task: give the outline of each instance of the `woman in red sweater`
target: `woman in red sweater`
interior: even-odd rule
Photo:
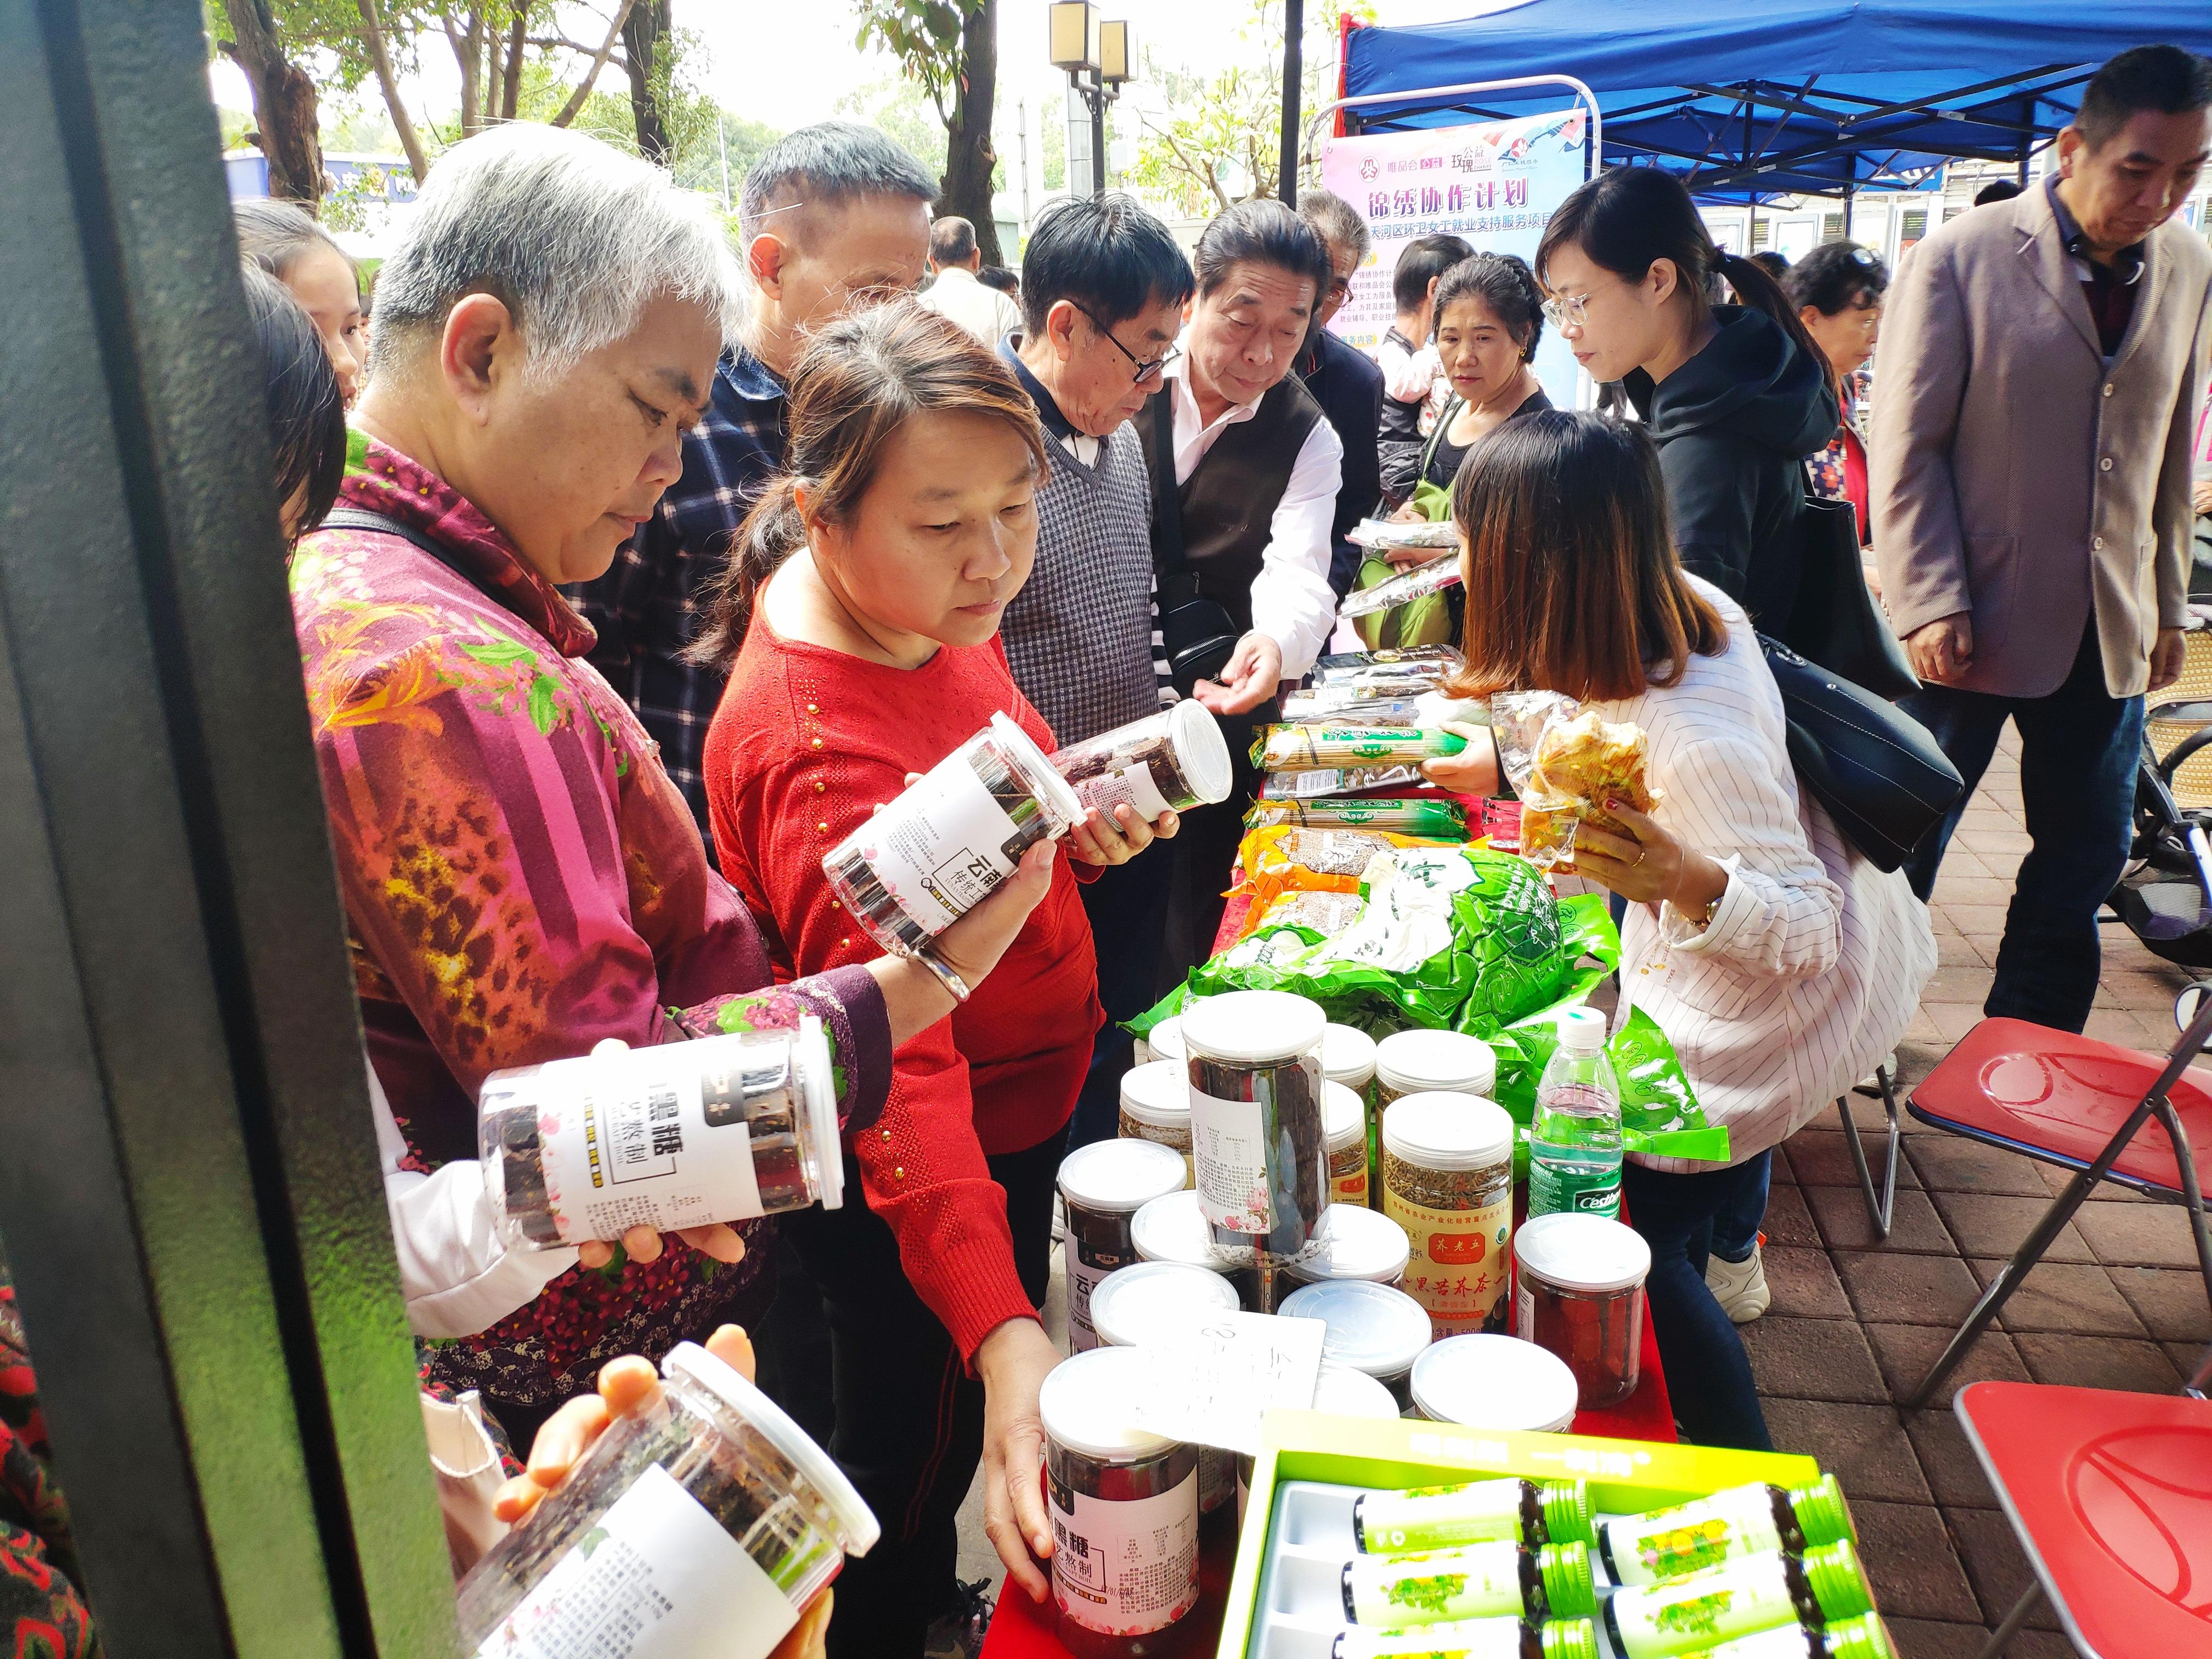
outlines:
[[[1053,734],[1013,684],[997,633],[1001,612],[1030,574],[1038,529],[1034,495],[1048,462],[1035,410],[1010,368],[955,324],[906,300],[828,325],[799,364],[790,389],[787,476],[748,518],[699,653],[731,670],[705,751],[711,819],[722,867],[768,927],[779,974],[812,975],[880,953],[831,891],[821,860],[874,810],[1004,711],[1048,753]],[[884,1524],[883,1542],[848,1569],[830,1634],[831,1654],[911,1659],[953,1589],[954,1522],[980,1455],[986,1463],[987,1528],[1015,1581],[1042,1600],[1051,1538],[1039,1493],[1038,1384],[1060,1357],[1036,1316],[1048,1282],[1053,1183],[1101,1014],[1089,926],[1074,887],[1081,872],[1126,860],[1176,828],[1172,813],[1148,825],[1124,805],[1112,823],[1094,813],[1067,836],[1048,891],[988,981],[951,1016],[898,1049],[887,1108],[848,1152],[868,1205],[787,1218],[787,1231],[828,1304],[836,1413],[831,1446]]]

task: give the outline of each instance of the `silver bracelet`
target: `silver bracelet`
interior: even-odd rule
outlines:
[[[925,950],[915,953],[914,959],[931,971],[954,998],[957,1005],[963,1004],[970,999],[970,989],[960,975],[931,951]]]

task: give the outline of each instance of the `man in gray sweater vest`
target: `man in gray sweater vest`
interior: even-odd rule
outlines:
[[[1143,450],[1129,422],[1157,387],[1182,325],[1182,307],[1194,289],[1189,264],[1164,225],[1125,193],[1067,200],[1041,219],[1025,250],[1021,283],[1024,326],[1001,347],[1031,398],[1051,440],[1051,477],[1038,495],[1039,537],[1031,576],[1005,611],[1000,633],[1015,678],[1065,746],[1157,712],[1163,699],[1152,664],[1153,583],[1149,481]],[[1131,1063],[1131,1041],[1118,1024],[1152,1004],[1173,861],[1158,853],[1109,868],[1081,890],[1097,951],[1100,998],[1108,1015],[1071,1127],[1070,1146],[1113,1136],[1117,1125],[1120,1077]]]

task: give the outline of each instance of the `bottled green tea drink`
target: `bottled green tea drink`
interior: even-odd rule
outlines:
[[[1842,1492],[1832,1475],[1823,1475],[1812,1484],[1788,1490],[1761,1482],[1727,1489],[1689,1503],[1638,1516],[1612,1519],[1596,1528],[1597,1553],[1616,1584],[1632,1585],[1668,1580],[1705,1571],[1733,1559],[1782,1550],[1802,1554],[1807,1548],[1850,1538],[1854,1534]]]
[[[1511,1617],[1435,1625],[1408,1630],[1370,1630],[1356,1626],[1339,1632],[1331,1651],[1331,1659],[1600,1659],[1595,1629],[1590,1620],[1553,1620],[1537,1626]]]
[[[1802,1624],[1776,1628],[1727,1641],[1711,1648],[1694,1650],[1680,1659],[1896,1659],[1879,1616],[1869,1613],[1832,1623],[1821,1631]]]
[[[1806,1551],[1802,1558],[1781,1552],[1736,1559],[1711,1571],[1651,1584],[1621,1587],[1607,1601],[1602,1616],[1613,1650],[1621,1659],[1670,1659],[1716,1648],[1722,1642],[1765,1631],[1824,1626],[1871,1612],[1873,1600],[1850,1543],[1840,1540]]]
[[[1400,1554],[1445,1549],[1474,1543],[1504,1540],[1530,1545],[1591,1541],[1590,1503],[1583,1480],[1534,1482],[1524,1478],[1507,1477],[1446,1486],[1363,1492],[1355,1501],[1352,1517],[1355,1540],[1363,1554]]]
[[[1574,1212],[1616,1218],[1619,1212],[1623,1147],[1620,1091],[1605,1050],[1608,1026],[1605,1016],[1593,1010],[1574,1008],[1559,1016],[1559,1041],[1540,1080],[1528,1146],[1528,1218]]]
[[[1393,1630],[1467,1620],[1516,1618],[1534,1620],[1588,1617],[1596,1611],[1589,1552],[1582,1543],[1547,1544],[1534,1548],[1505,1540],[1420,1555],[1396,1558],[1362,1555],[1345,1565],[1341,1589],[1346,1615],[1352,1624]]]

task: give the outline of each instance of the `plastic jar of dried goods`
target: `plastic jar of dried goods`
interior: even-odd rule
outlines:
[[[1182,1016],[1171,1016],[1156,1024],[1145,1038],[1139,1039],[1135,1054],[1139,1064],[1167,1060],[1182,1067],[1188,1056],[1182,1035]]]
[[[1571,1427],[1577,1409],[1577,1389],[1572,1372],[1553,1353],[1515,1338],[1492,1334],[1469,1334],[1437,1342],[1415,1364],[1411,1380],[1412,1403],[1423,1418],[1482,1429],[1563,1433]]]
[[[1132,1239],[1139,1261],[1173,1262],[1200,1267],[1220,1275],[1231,1285],[1241,1307],[1249,1311],[1257,1311],[1256,1253],[1249,1246],[1228,1246],[1218,1243],[1199,1205],[1198,1194],[1192,1188],[1150,1201],[1138,1212],[1132,1224]]]
[[[1376,1045],[1375,1097],[1378,1111],[1402,1096],[1425,1091],[1449,1091],[1489,1097],[1496,1082],[1496,1055],[1486,1042],[1465,1034],[1442,1030],[1409,1030],[1390,1034]]]
[[[1126,803],[1149,823],[1164,813],[1226,800],[1234,785],[1230,749],[1213,715],[1194,700],[1184,699],[1154,714],[1057,751],[1050,760],[1087,808],[1094,808],[1110,819],[1114,807]]]
[[[818,1018],[804,1016],[796,1031],[745,1032],[632,1049],[617,1039],[605,1040],[586,1056],[499,1071],[486,1078],[479,1098],[479,1160],[501,1241],[510,1249],[546,1249],[617,1238],[637,1224],[664,1231],[793,1210],[819,1200],[828,1209],[842,1205],[843,1172],[829,1042]]]
[[[1188,1054],[1194,1169],[1200,1206],[1219,1242],[1250,1245],[1278,1261],[1304,1253],[1318,1225],[1328,1193],[1320,1045],[1326,1016],[1310,1000],[1280,991],[1242,991],[1212,997],[1191,1005],[1182,1016],[1182,1035]]]
[[[1375,1074],[1377,1044],[1374,1038],[1355,1027],[1332,1023],[1325,1025],[1322,1040],[1322,1057],[1324,1078],[1364,1095],[1372,1084]]]
[[[832,890],[866,933],[886,951],[912,957],[995,889],[1033,843],[1062,835],[1085,815],[1083,804],[1042,751],[1008,715],[999,712],[986,727],[857,828],[822,860]]]
[[[1407,1231],[1412,1251],[1405,1287],[1431,1313],[1439,1337],[1481,1329],[1509,1281],[1512,1223],[1513,1120],[1490,1100],[1457,1093],[1426,1092],[1401,1096],[1382,1109],[1382,1212]]]
[[[1323,1122],[1329,1172],[1329,1200],[1332,1205],[1366,1206],[1369,1196],[1368,1113],[1364,1097],[1348,1085],[1331,1081],[1324,1083]]]
[[[1199,1489],[1197,1449],[1136,1427],[1129,1419],[1127,1403],[1148,1385],[1143,1355],[1127,1348],[1101,1348],[1073,1357],[1049,1372],[1040,1390],[1039,1412],[1044,1431],[1048,1495],[1055,1546],[1051,1565],[1059,1641],[1076,1659],[1138,1659],[1176,1650],[1170,1632],[1195,1607],[1199,1593]]]
[[[838,1571],[846,1554],[865,1554],[878,1537],[878,1522],[836,1463],[785,1413],[738,1373],[694,1344],[677,1346],[664,1360],[662,1400],[647,1412],[617,1418],[555,1492],[486,1554],[459,1586],[457,1601],[463,1650],[485,1659],[587,1650],[604,1631],[629,1625],[648,1632],[627,1650],[633,1659],[672,1659],[711,1650],[735,1659],[765,1659]]]
[[[1182,1189],[1187,1168],[1176,1150],[1142,1139],[1113,1139],[1088,1144],[1066,1156],[1057,1177],[1066,1208],[1066,1269],[1070,1345],[1076,1352],[1097,1346],[1089,1309],[1094,1287],[1108,1275],[1136,1261],[1131,1231],[1135,1212],[1152,1200]]]
[[[1334,1204],[1325,1213],[1322,1239],[1318,1248],[1286,1269],[1286,1276],[1302,1284],[1360,1279],[1400,1288],[1408,1263],[1409,1244],[1404,1228],[1380,1212],[1347,1204]]]
[[[1099,1342],[1109,1346],[1133,1348],[1158,1347],[1187,1336],[1211,1316],[1238,1310],[1236,1291],[1219,1274],[1185,1264],[1141,1262],[1109,1275],[1092,1291],[1091,1318]],[[1200,1501],[1201,1512],[1212,1516],[1233,1497],[1233,1452],[1200,1447]]]
[[[1633,1394],[1639,1382],[1644,1284],[1652,1261],[1649,1245],[1634,1230],[1609,1218],[1587,1213],[1561,1212],[1526,1220],[1514,1237],[1516,1264],[1516,1334],[1558,1355],[1574,1371],[1584,1410],[1615,1406]]]
[[[1372,1376],[1388,1389],[1403,1410],[1410,1401],[1409,1379],[1416,1363],[1432,1341],[1428,1314],[1405,1292],[1371,1281],[1347,1279],[1304,1285],[1283,1300],[1281,1316],[1316,1318],[1324,1322],[1323,1361],[1345,1365]]]
[[[1319,1367],[1311,1410],[1333,1415],[1374,1419],[1397,1419],[1401,1414],[1401,1407],[1386,1387],[1371,1376],[1352,1368],[1325,1360]],[[1250,1455],[1237,1455],[1237,1518],[1240,1531],[1247,1511],[1255,1463]]]
[[[1152,1142],[1175,1150],[1184,1160],[1187,1186],[1192,1185],[1190,1111],[1188,1079],[1184,1065],[1163,1059],[1132,1067],[1120,1080],[1119,1136]]]

